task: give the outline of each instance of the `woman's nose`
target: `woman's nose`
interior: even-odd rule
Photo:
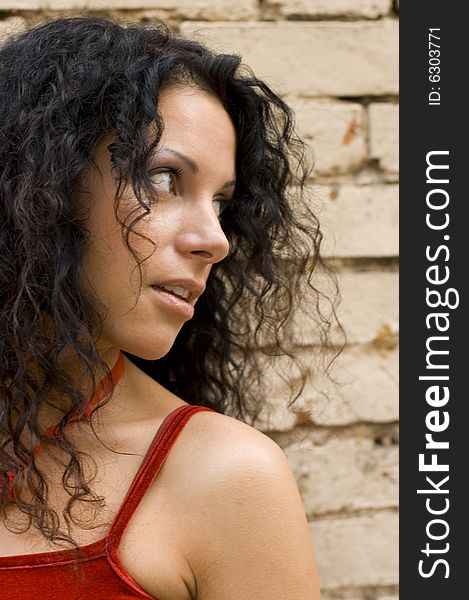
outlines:
[[[208,206],[200,207],[192,211],[188,214],[184,224],[184,228],[180,231],[179,242],[179,248],[181,252],[197,256],[208,263],[213,263],[221,261],[228,255],[229,249],[229,242],[222,228],[218,217],[212,203]]]

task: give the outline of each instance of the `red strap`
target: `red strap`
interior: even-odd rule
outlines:
[[[162,466],[172,447],[185,425],[192,415],[200,411],[214,411],[210,408],[196,405],[184,405],[177,408],[168,414],[160,426],[144,459],[126,495],[114,520],[107,538],[107,547],[114,561],[119,564],[117,552],[120,541],[131,517]]]

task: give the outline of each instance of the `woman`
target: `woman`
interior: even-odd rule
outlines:
[[[291,112],[282,100],[232,56],[213,54],[199,44],[170,34],[163,25],[122,27],[107,19],[85,17],[52,21],[9,40],[0,51],[0,149],[1,437],[1,474],[0,581],[3,598],[157,598],[161,600],[318,599],[319,588],[307,523],[296,483],[282,451],[270,438],[233,416],[255,420],[263,408],[260,354],[290,356],[288,322],[295,301],[319,300],[309,278],[319,258],[320,234],[314,217],[304,205],[301,220],[293,214],[289,190],[295,189],[299,200],[307,175],[301,142],[294,137]],[[317,322],[326,339],[329,322],[317,310]]]

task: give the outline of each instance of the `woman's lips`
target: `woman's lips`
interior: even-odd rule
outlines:
[[[161,304],[165,305],[169,309],[179,314],[185,318],[188,319],[192,318],[194,314],[194,306],[184,299],[169,291],[153,284],[150,288],[155,292],[155,296]]]
[[[154,280],[151,287],[161,288],[163,286],[168,286],[182,288],[188,292],[189,292],[189,297],[184,299],[192,304],[204,292],[206,285],[204,280],[191,277],[181,277],[165,280]]]

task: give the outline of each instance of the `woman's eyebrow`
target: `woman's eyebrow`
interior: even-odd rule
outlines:
[[[169,147],[165,147],[160,150],[162,151],[171,153],[179,158],[190,168],[193,173],[197,173],[199,171],[199,167],[197,163],[193,159],[182,153]],[[235,186],[236,180],[232,178],[232,180],[226,182],[221,186],[221,190],[222,189],[230,188]]]
[[[234,187],[236,183],[236,180],[234,179],[229,181],[228,181],[223,184],[220,189],[222,189],[222,190]]]
[[[166,147],[162,148],[163,152],[168,152],[175,155],[181,159],[190,168],[193,173],[197,173],[199,171],[199,167],[197,163],[192,159],[186,155],[176,150]]]

